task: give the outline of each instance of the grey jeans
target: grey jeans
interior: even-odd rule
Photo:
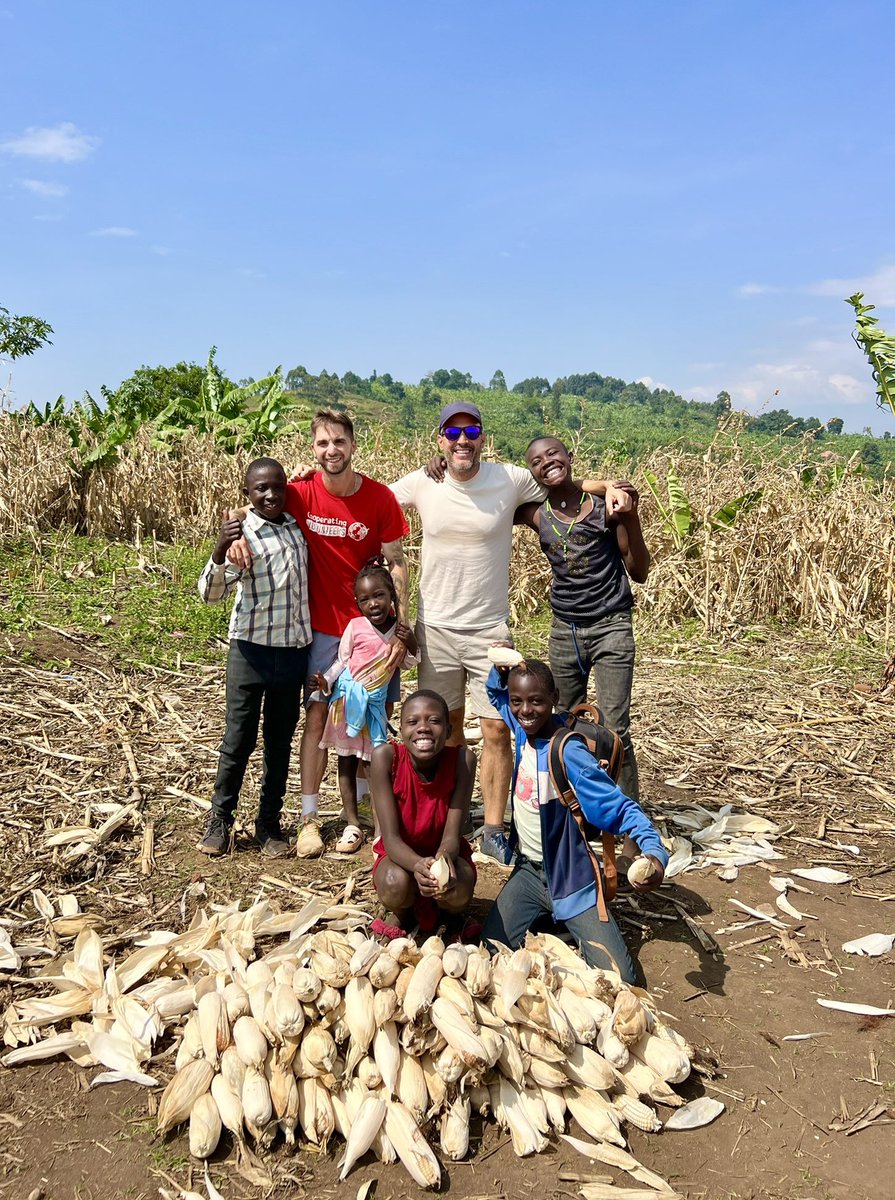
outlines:
[[[496,900],[486,919],[482,935],[483,940],[500,943],[514,949],[521,945],[528,930],[541,918],[553,915],[544,867],[520,856],[515,868]],[[575,917],[567,919],[564,924],[577,942],[582,955],[588,965],[605,969],[618,969],[623,980],[632,984],[635,977],[634,966],[620,930],[610,915],[607,922],[601,922],[595,905]]]
[[[634,666],[635,648],[631,611],[612,613],[587,624],[570,624],[553,615],[548,647],[549,660],[559,693],[560,708],[571,708],[586,701],[589,676],[593,669],[598,704],[603,714],[604,723],[618,734],[625,748],[625,762],[618,781],[620,788],[632,799],[639,802],[639,780],[636,759],[630,735],[630,708]]]

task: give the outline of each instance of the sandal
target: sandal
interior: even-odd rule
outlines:
[[[357,853],[363,844],[364,840],[363,834],[361,830],[357,825],[351,824],[346,824],[339,842],[335,845],[334,850],[336,853],[347,854],[353,854]]]

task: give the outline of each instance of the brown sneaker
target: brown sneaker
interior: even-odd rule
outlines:
[[[295,846],[295,853],[298,858],[310,858],[320,856],[323,852],[324,846],[319,823],[315,817],[311,817],[305,820],[298,835]]]
[[[205,834],[196,847],[199,851],[211,857],[223,856],[230,847],[232,836],[232,827],[225,819],[212,813],[209,818]]]

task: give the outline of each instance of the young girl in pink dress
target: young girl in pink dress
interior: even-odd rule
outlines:
[[[386,696],[390,679],[396,670],[413,666],[421,659],[413,630],[396,619],[397,597],[391,575],[384,566],[373,563],[362,568],[355,581],[355,597],[361,615],[351,620],[343,634],[336,659],[327,672],[316,677],[316,687],[330,695],[329,711],[320,747],[335,750],[338,756],[338,778],[346,825],[336,851],[343,853],[355,853],[364,839],[358,823],[357,796],[357,770],[359,761],[369,762],[375,747],[387,741]],[[399,642],[406,652],[396,661],[393,647]]]

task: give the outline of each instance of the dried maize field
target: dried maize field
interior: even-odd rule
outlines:
[[[734,1198],[888,1198],[895,1137],[895,1021],[886,1016],[895,982],[891,937],[862,944],[870,956],[842,950],[851,941],[895,932],[895,704],[892,685],[825,662],[812,641],[764,633],[741,656],[720,645],[652,642],[643,628],[633,714],[645,801],[673,851],[674,875],[657,894],[619,897],[615,907],[649,989],[630,1030],[606,981],[584,981],[604,1024],[568,1040],[556,1010],[576,980],[565,949],[548,938],[530,948],[530,962],[503,959],[466,1015],[477,955],[447,948],[432,979],[397,1001],[398,979],[421,951],[369,945],[365,924],[375,914],[368,845],[354,858],[328,853],[318,861],[263,860],[244,834],[231,857],[210,863],[193,849],[204,821],[223,716],[221,668],[120,672],[90,639],[43,630],[43,656],[72,663],[64,672],[23,663],[11,638],[0,663],[4,771],[0,790],[0,984],[6,1066],[0,1067],[0,1197],[206,1196],[205,1176],[226,1200],[270,1195],[352,1197],[374,1180],[378,1197],[418,1195],[424,1181],[461,1198],[546,1196]],[[685,1044],[694,1069],[645,1068],[646,1044],[664,1029],[666,1056]],[[492,1025],[541,1003],[538,1020],[516,1030],[515,1050],[495,1046]],[[382,1146],[414,1139],[415,1119],[432,1112],[416,1150],[417,1181]],[[228,1133],[226,1094],[249,1075],[244,1128]],[[292,1039],[295,1096],[278,1093],[271,1065]],[[482,916],[504,878],[497,868],[481,864],[475,911]],[[704,1127],[674,1131],[682,1100],[721,1114]],[[379,1103],[379,1080],[395,1071],[408,1075],[402,1108]],[[154,1015],[122,1060],[122,1028],[135,1030],[137,996]],[[541,1093],[523,1124],[508,1113],[521,1091]],[[606,1068],[614,1034],[633,1047],[628,1064]],[[224,1066],[239,1021],[248,1066]],[[354,1086],[319,1099],[351,1059]],[[258,776],[250,771],[243,812],[249,825]],[[265,1090],[286,1114],[266,1128]],[[230,1012],[208,980],[230,978]],[[251,1043],[261,1025],[279,1049]],[[21,1064],[43,1045],[50,1057]],[[151,1077],[156,1087],[114,1079]],[[338,828],[335,793],[327,810]]]

